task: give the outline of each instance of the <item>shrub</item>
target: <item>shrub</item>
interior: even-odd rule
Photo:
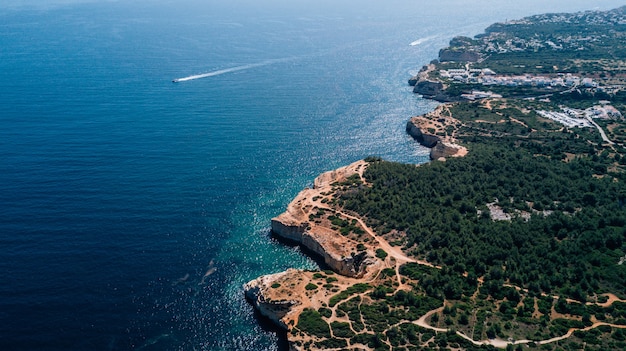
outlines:
[[[321,337],[330,338],[330,328],[328,324],[323,320],[321,314],[314,310],[310,309],[306,309],[300,314],[297,326],[297,328],[306,333]]]
[[[319,312],[321,316],[328,318],[332,317],[332,310],[324,307],[322,307],[318,309],[318,313]]]
[[[370,284],[362,283],[358,283],[354,285],[336,295],[332,296],[329,301],[329,307],[333,307],[339,302],[346,299],[352,295],[365,292],[371,288]]]
[[[388,255],[383,249],[380,248],[376,250],[376,257],[377,257],[384,260]]]
[[[355,334],[351,329],[349,323],[345,322],[332,322],[331,325],[332,330],[335,337],[348,338],[352,338]]]

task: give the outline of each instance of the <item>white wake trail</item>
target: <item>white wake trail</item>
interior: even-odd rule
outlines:
[[[429,37],[421,38],[410,43],[410,46],[414,46],[419,45],[427,41],[437,38],[437,36],[431,36]]]
[[[283,59],[276,59],[263,61],[258,63],[239,66],[234,67],[210,72],[202,74],[187,76],[188,77],[178,78],[173,80],[174,83],[182,82],[199,79],[216,76],[228,73],[250,69],[263,66],[269,65],[275,63],[288,61],[294,58],[285,58]]]

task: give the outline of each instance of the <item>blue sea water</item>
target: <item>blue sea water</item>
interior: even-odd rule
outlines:
[[[413,1],[312,1],[224,2],[181,1],[89,2],[0,2],[0,350],[277,350],[281,342],[274,330],[256,316],[243,297],[242,284],[258,276],[291,268],[316,268],[316,263],[302,254],[299,248],[282,245],[269,236],[269,220],[283,210],[289,201],[319,173],[373,155],[400,162],[423,163],[428,153],[403,133],[408,117],[430,111],[436,104],[414,96],[405,81],[455,35],[475,35],[491,23],[537,13],[590,9],[585,1],[562,3],[483,1],[442,0],[436,4],[419,4]],[[213,72],[212,76],[175,83],[171,80]],[[599,1],[594,6],[607,9],[621,5],[616,1]]]

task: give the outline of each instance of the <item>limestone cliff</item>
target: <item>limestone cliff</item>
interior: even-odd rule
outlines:
[[[459,62],[477,62],[480,58],[480,54],[476,52],[468,50],[462,49],[452,49],[449,48],[445,49],[441,49],[439,53],[439,60],[442,62],[452,61]]]
[[[409,83],[410,85],[414,85],[413,92],[421,95],[425,98],[430,99],[441,102],[456,102],[464,100],[461,96],[455,96],[451,95],[446,92],[446,85],[439,81],[435,81],[427,79],[424,80],[416,77],[410,78]]]
[[[297,242],[321,257],[332,270],[344,276],[357,277],[364,275],[367,270],[367,266],[372,264],[376,261],[371,252],[363,251],[358,254],[355,250],[356,244],[348,238],[338,234],[336,229],[328,223],[317,223],[310,220],[310,216],[317,212],[313,209],[323,206],[319,201],[323,193],[331,192],[334,183],[345,179],[362,171],[367,164],[363,161],[359,161],[348,166],[324,173],[316,178],[314,182],[314,188],[302,190],[288,206],[285,212],[272,219],[271,224],[273,233],[279,237]]]
[[[274,286],[278,289],[283,281],[288,280],[291,276],[296,275],[299,271],[292,269],[287,270],[287,271],[275,274],[262,276],[245,284],[244,289],[246,298],[253,304],[260,314],[270,319],[276,324],[284,329],[288,329],[288,325],[289,315],[294,313],[294,307],[301,305],[303,303],[297,299],[283,298],[276,298],[275,292],[268,291]]]
[[[429,148],[433,148],[439,143],[440,139],[438,136],[426,133],[424,133],[416,122],[412,119],[407,122],[406,129],[407,133],[411,136],[422,145]]]
[[[455,157],[462,156],[466,152],[465,148],[459,145],[451,143],[443,142],[439,142],[431,149],[430,156],[431,159],[436,160],[444,159],[450,157]]]
[[[374,232],[365,226],[361,220],[346,213],[339,207],[330,203],[344,182],[354,182],[366,186],[362,175],[368,164],[364,161],[359,161],[347,166],[322,174],[315,179],[313,188],[307,188],[301,191],[287,207],[285,212],[272,219],[272,230],[275,235],[298,243],[320,256],[333,272],[318,272],[290,269],[284,272],[260,277],[244,285],[245,296],[261,314],[288,331],[290,350],[304,350],[303,344],[316,340],[314,336],[304,333],[293,333],[294,327],[297,331],[300,315],[307,309],[317,310],[328,306],[330,298],[339,292],[364,281],[371,281],[380,275],[381,270],[399,262],[406,262],[404,255],[399,257],[394,248],[376,238]],[[377,257],[376,250],[382,246],[387,253],[397,256],[393,259]],[[348,232],[342,231],[344,224],[337,224],[337,220],[350,224],[351,228]]]
[[[418,74],[410,78],[408,82],[410,86],[415,86],[419,81],[423,81],[428,80],[428,75],[429,77],[430,72],[434,71],[436,66],[435,65],[431,63],[431,64],[423,66],[418,73]]]
[[[423,132],[424,129],[432,130],[443,135],[446,127],[458,125],[458,121],[449,116],[444,116],[442,107],[430,113],[423,116],[412,117],[407,123],[406,128],[407,133],[422,145],[431,149],[429,157],[433,160],[438,160],[442,158],[463,156],[468,152],[465,147],[458,145],[453,142],[452,138],[446,135],[442,136]]]
[[[338,290],[344,290],[364,280],[347,277],[332,273],[290,269],[283,272],[260,277],[251,281],[243,286],[246,298],[259,312],[280,327],[288,331],[288,338],[290,350],[306,350],[303,346],[306,342],[313,340],[314,336],[304,333],[290,333],[298,324],[300,315],[306,309],[318,310],[322,307],[328,307],[330,297],[335,295]],[[327,283],[332,280],[332,284]]]
[[[437,81],[425,80],[421,80],[416,82],[414,86],[413,92],[422,95],[426,97],[430,97],[435,96],[442,93],[444,87],[442,83]]]

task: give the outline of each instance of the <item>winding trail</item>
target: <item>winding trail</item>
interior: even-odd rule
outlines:
[[[456,331],[456,334],[476,346],[490,345],[497,348],[504,349],[510,344],[514,345],[527,344],[534,342],[540,345],[549,344],[569,338],[577,331],[588,331],[596,328],[600,326],[609,326],[613,328],[626,329],[626,325],[620,325],[600,322],[596,322],[591,326],[580,329],[572,328],[564,335],[545,340],[518,340],[512,341],[504,340],[499,338],[477,341],[468,336],[460,331]],[[367,226],[361,218],[331,208],[327,208],[347,218],[357,220],[361,227],[378,242],[379,246],[395,259],[395,264],[396,274],[398,281],[398,287],[396,291],[403,288],[401,277],[399,272],[399,268],[403,263],[412,262],[434,268],[440,269],[443,268],[422,260],[418,260],[408,257],[399,249],[390,245],[386,240],[378,236],[372,229]],[[443,306],[430,311],[421,317],[416,321],[405,321],[389,327],[387,330],[407,322],[412,323],[424,328],[438,332],[449,332],[454,329],[434,327],[428,324],[426,320],[435,314],[442,312],[444,308]],[[603,307],[608,307],[617,301],[626,302],[613,294],[603,294],[609,298],[606,302],[602,303],[587,302],[586,305],[597,305]],[[526,290],[510,284],[505,284],[505,286],[509,286],[519,290]],[[578,301],[567,299],[570,302],[581,303]],[[556,300],[559,296],[551,296]]]
[[[347,213],[336,207],[321,201],[326,196],[319,196],[314,200],[312,196],[305,199],[306,204],[300,204],[300,208],[318,208],[332,212],[347,219],[356,221],[367,234],[376,241],[375,247],[382,249],[389,255],[383,262],[383,267],[389,268],[393,267],[398,284],[396,291],[408,289],[408,285],[403,283],[399,268],[406,263],[415,263],[429,267],[439,269],[443,268],[429,262],[409,257],[398,247],[393,246],[366,224],[364,220],[359,216]],[[457,330],[456,334],[476,346],[490,345],[494,347],[503,349],[510,345],[516,345],[533,343],[544,345],[564,340],[570,337],[577,331],[588,331],[601,326],[608,326],[613,328],[626,329],[626,325],[619,325],[595,321],[593,325],[583,328],[572,328],[564,335],[544,340],[504,340],[499,338],[483,340],[476,340]],[[446,333],[452,331],[452,328],[443,328],[432,326],[426,322],[430,317],[443,311],[444,305],[426,313],[417,320],[411,321],[405,320],[388,327],[387,330],[406,323],[411,323],[436,332]],[[586,302],[586,305],[596,305],[602,307],[609,307],[615,302],[626,302],[613,294],[602,294],[607,297],[607,301],[602,303],[594,302]],[[355,170],[363,183],[367,184],[364,174],[367,165],[361,165]],[[382,267],[364,277],[368,281],[374,281],[379,277]],[[336,317],[339,304],[331,308],[333,312],[329,322],[346,320]],[[529,292],[528,290],[511,284],[504,284],[504,286],[512,287],[519,291]],[[359,311],[366,294],[361,292],[360,296]],[[556,299],[560,299],[560,296],[541,294]],[[348,321],[351,330],[356,333],[351,321]],[[571,303],[582,303],[571,299],[565,299]],[[478,278],[479,283],[483,282],[482,278]],[[361,316],[361,323],[365,324]],[[386,346],[391,346],[386,342]]]

